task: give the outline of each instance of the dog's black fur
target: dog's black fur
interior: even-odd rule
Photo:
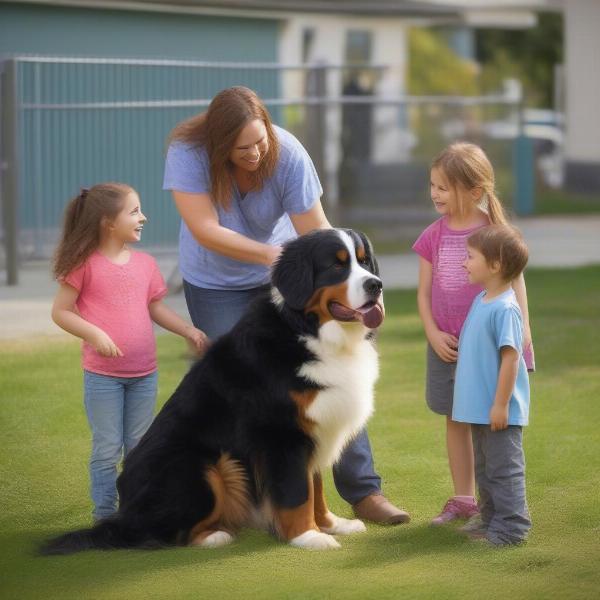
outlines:
[[[242,467],[251,506],[257,507],[266,498],[277,508],[292,509],[306,502],[308,497],[307,468],[315,451],[315,438],[299,425],[299,409],[289,393],[317,393],[321,386],[297,374],[301,367],[316,358],[300,339],[318,335],[320,324],[318,316],[303,309],[318,288],[342,284],[348,277],[348,267],[335,257],[341,246],[339,235],[333,230],[325,230],[301,237],[287,245],[274,269],[272,281],[283,299],[274,300],[270,292],[265,293],[230,332],[215,341],[202,359],[191,368],[136,447],[127,455],[118,483],[120,507],[114,516],[101,521],[91,528],[68,533],[47,542],[40,551],[44,554],[65,554],[89,549],[150,548],[189,543],[191,529],[215,510],[216,495],[204,474],[225,454]],[[356,245],[365,248],[360,264],[374,275],[379,272],[367,237],[348,231]]]

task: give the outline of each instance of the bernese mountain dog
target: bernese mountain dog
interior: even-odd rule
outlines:
[[[364,427],[373,410],[373,392],[378,373],[378,360],[373,337],[384,316],[381,281],[371,245],[366,236],[349,229],[316,230],[286,244],[272,271],[272,290],[253,304],[235,328],[215,341],[202,359],[191,368],[136,447],[127,456],[117,484],[120,501],[119,512],[88,529],[68,533],[47,542],[40,551],[44,554],[66,554],[88,549],[153,548],[174,545],[222,546],[232,541],[235,533],[245,526],[265,528],[293,546],[312,549],[339,548],[338,542],[333,536],[365,531],[362,521],[340,518],[329,511],[324,497],[321,473],[337,460],[348,441]]]

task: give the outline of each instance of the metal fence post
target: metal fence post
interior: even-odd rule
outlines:
[[[19,197],[18,174],[18,107],[17,84],[17,61],[13,59],[1,62],[0,111],[0,176],[1,182],[0,191],[2,203],[2,215],[3,233],[6,257],[6,284],[11,285],[18,285],[18,201]]]
[[[337,221],[331,213],[333,208],[327,205],[328,198],[327,177],[325,158],[326,112],[325,102],[327,90],[326,86],[327,64],[318,64],[308,70],[306,76],[306,95],[309,100],[306,123],[307,131],[307,150],[314,164],[324,189],[324,199],[329,219],[333,222]]]
[[[523,119],[523,106],[521,102],[517,107],[519,128],[518,134],[513,143],[514,194],[514,208],[517,215],[524,216],[533,214],[534,210],[535,184],[535,167],[533,141],[525,134]]]

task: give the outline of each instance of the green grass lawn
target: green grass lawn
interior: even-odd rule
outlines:
[[[380,336],[381,374],[376,397],[377,409],[369,428],[377,467],[383,478],[385,493],[412,513],[412,523],[394,528],[369,525],[367,533],[341,538],[341,551],[313,552],[291,548],[260,532],[247,530],[230,546],[216,550],[183,548],[154,551],[89,552],[66,557],[35,557],[35,548],[45,537],[90,523],[87,464],[90,442],[82,402],[78,343],[67,339],[0,344],[1,433],[0,476],[0,599],[36,599],[248,598],[457,598],[598,598],[600,581],[600,266],[570,270],[531,270],[527,275],[538,371],[532,378],[532,415],[525,436],[529,504],[534,524],[529,542],[524,547],[495,549],[464,540],[453,528],[433,529],[427,523],[447,499],[451,489],[445,454],[443,419],[429,412],[424,403],[424,341],[413,291],[386,293],[387,317]],[[164,402],[186,369],[183,342],[174,336],[159,336],[160,404]],[[349,507],[337,496],[329,478],[327,482],[329,504],[339,515],[350,517]]]

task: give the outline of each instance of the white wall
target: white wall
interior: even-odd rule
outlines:
[[[302,64],[303,31],[307,28],[314,28],[314,39],[311,53],[307,58],[308,63],[321,62],[340,65],[343,61],[344,49],[344,31],[335,17],[303,15],[293,16],[283,22],[281,32],[279,62],[283,64]],[[334,105],[326,109],[325,119],[326,123],[324,161],[323,187],[330,207],[337,207],[338,193],[337,171],[341,158],[341,110]],[[304,94],[304,74],[299,71],[286,71],[283,77],[283,96],[287,99],[301,98]],[[328,70],[327,90],[330,95],[339,95],[341,88],[341,72]]]
[[[600,0],[569,0],[565,5],[566,101],[566,157],[568,161],[578,161],[600,164],[600,38],[599,32],[600,24]]]
[[[396,97],[406,94],[406,74],[408,55],[408,33],[406,25],[393,21],[386,23],[380,23],[374,37],[373,54],[373,63],[390,66],[383,72],[376,90],[377,95],[383,97]],[[375,109],[373,115],[372,161],[377,164],[397,163],[408,158],[411,143],[409,132],[401,128],[401,116],[400,111],[406,111],[406,106],[401,109],[396,106],[380,106]]]
[[[372,35],[372,64],[390,66],[382,74],[375,93],[381,96],[399,96],[405,92],[405,71],[407,59],[407,21],[397,18],[369,18],[307,14],[291,16],[282,22],[279,51],[279,61],[284,64],[302,63],[302,50],[303,32],[307,27],[314,30],[313,45],[306,62],[322,62],[339,65],[345,62],[346,35],[349,30],[361,30],[370,31]],[[397,162],[401,159],[402,149],[406,146],[398,129],[398,108],[380,107],[373,112],[373,139],[377,139],[377,145],[373,145],[373,162]],[[342,112],[340,106],[331,106],[326,109],[326,145],[324,155],[326,174],[324,184],[330,202],[336,203],[337,198],[337,172],[341,157],[341,136]],[[300,98],[304,92],[302,75],[298,73],[285,73],[283,80],[283,93],[286,98]],[[342,73],[338,70],[329,70],[326,90],[330,96],[342,95]]]

